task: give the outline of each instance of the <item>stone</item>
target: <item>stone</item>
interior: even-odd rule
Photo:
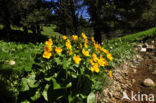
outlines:
[[[132,63],[130,66],[131,68],[135,68],[135,67]]]
[[[154,87],[155,85],[154,81],[149,78],[145,79],[143,83],[145,87],[146,86],[149,87]]]
[[[141,51],[142,52],[146,52],[147,49],[145,48],[141,48],[140,52]]]
[[[135,83],[137,81],[134,79],[132,79],[132,83]]]
[[[11,60],[10,59],[9,64],[13,66],[14,65],[17,63],[13,60]]]
[[[135,69],[133,69],[133,72],[136,73],[138,71]]]

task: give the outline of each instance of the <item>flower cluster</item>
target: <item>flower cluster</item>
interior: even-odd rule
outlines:
[[[112,61],[113,59],[112,55],[111,54],[108,50],[104,49],[101,45],[95,42],[94,37],[91,38],[91,41],[89,41],[87,37],[83,32],[82,34],[82,38],[77,36],[78,35],[72,35],[72,37],[68,37],[64,35],[62,37],[63,39],[61,40],[62,44],[58,46],[59,45],[55,44],[53,45],[52,39],[49,39],[49,41],[46,41],[46,47],[45,45],[44,50],[43,57],[49,60],[52,55],[52,51],[54,47],[55,49],[55,53],[59,55],[63,55],[67,58],[68,55],[68,58],[72,58],[73,62],[77,65],[82,65],[87,64],[90,66],[88,67],[87,67],[90,71],[98,73],[103,67],[108,66],[109,62],[107,61]],[[111,76],[111,72],[109,72],[110,77]],[[87,61],[88,60],[90,61]]]

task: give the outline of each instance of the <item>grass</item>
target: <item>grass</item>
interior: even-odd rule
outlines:
[[[112,54],[113,58],[113,60],[110,65],[114,67],[121,64],[122,63],[126,60],[130,60],[134,58],[131,57],[135,54],[135,52],[132,45],[130,43],[126,42],[116,42],[113,44],[111,43],[103,44],[104,46],[104,48],[108,49],[111,54]]]
[[[153,28],[140,32],[132,34],[130,34],[126,36],[121,37],[110,40],[109,43],[113,43],[122,41],[125,42],[129,42],[130,43],[139,41],[143,40],[147,38],[151,38],[155,36],[156,36],[156,27],[154,28]]]
[[[48,27],[44,26],[43,29],[44,30],[40,33],[42,34],[48,37],[48,38],[53,37],[57,37],[61,36],[61,34],[57,32],[55,32],[56,25],[55,27],[55,25],[51,25]]]
[[[57,32],[55,32],[56,26],[52,24],[49,26],[43,26],[43,31],[41,31],[41,34],[47,36],[48,38],[52,37],[56,37],[57,39],[57,37],[61,36],[61,34]],[[24,31],[22,27],[11,26],[11,29],[14,30]],[[0,29],[4,28],[3,27],[3,25],[0,25]],[[32,31],[30,30],[28,30],[28,33],[32,33]]]
[[[42,44],[37,44],[35,45],[30,43],[28,44],[23,44],[8,42],[7,43],[2,41],[0,41],[0,63],[1,69],[9,69],[11,68],[12,70],[23,71],[23,70],[26,71],[31,71],[31,68],[34,62],[34,60],[36,56],[36,54],[41,53],[43,48],[43,44],[41,43]],[[9,61],[11,61],[12,60],[16,62],[17,63],[13,66],[9,65]]]

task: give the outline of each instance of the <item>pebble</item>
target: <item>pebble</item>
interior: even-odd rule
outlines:
[[[142,52],[146,52],[146,48],[141,48],[140,52],[141,51]]]
[[[154,81],[149,78],[148,78],[146,79],[145,79],[143,83],[144,85],[145,86],[150,87],[154,87],[155,85],[155,83],[153,82]]]
[[[10,59],[9,64],[13,66],[14,65],[17,63],[13,60],[11,60]]]
[[[132,79],[132,83],[135,83],[137,81],[134,79]]]
[[[138,71],[135,69],[133,69],[133,72],[136,73]]]

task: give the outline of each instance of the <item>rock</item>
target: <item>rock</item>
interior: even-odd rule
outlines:
[[[112,92],[108,92],[109,97],[112,98],[113,97],[113,93]]]
[[[10,59],[9,64],[13,66],[14,65],[17,63],[13,60],[11,60]]]
[[[150,87],[154,87],[155,85],[155,83],[153,82],[154,81],[149,78],[148,78],[146,79],[145,79],[143,83],[144,85],[145,86]]]
[[[135,67],[132,63],[130,66],[131,68],[135,68]]]
[[[137,81],[134,79],[132,79],[132,83],[135,83]]]
[[[142,52],[146,52],[146,48],[141,48],[140,52],[141,51]]]
[[[138,71],[135,69],[133,69],[133,72],[136,73]]]
[[[150,43],[154,44],[154,40]]]

